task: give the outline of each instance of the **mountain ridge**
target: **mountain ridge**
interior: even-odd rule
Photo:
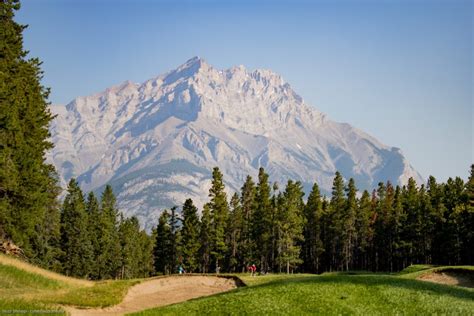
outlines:
[[[259,166],[264,167],[272,180],[284,184],[288,178],[302,181],[307,189],[316,180],[327,194],[330,190],[334,172],[339,169],[346,179],[353,176],[361,189],[372,189],[380,180],[403,184],[412,176],[419,182],[424,180],[410,165],[398,148],[385,145],[366,133],[346,123],[337,123],[304,101],[281,76],[269,70],[261,69],[249,71],[242,65],[222,70],[214,68],[201,58],[195,57],[175,69],[139,84],[127,81],[90,96],[79,97],[64,106],[53,106],[52,110],[59,115],[51,127],[52,139],[56,146],[49,154],[49,158],[59,171],[63,185],[70,177],[77,177],[84,190],[98,190],[109,181],[117,192],[120,208],[128,215],[137,215],[144,226],[152,225],[162,208],[183,203],[185,197],[191,197],[201,206],[207,198],[211,168],[218,165],[224,173],[226,184],[231,190],[239,190],[247,173],[255,177]]]

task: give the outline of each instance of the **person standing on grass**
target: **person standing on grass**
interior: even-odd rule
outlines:
[[[257,269],[255,264],[252,264],[251,268],[252,270],[252,276],[255,276],[256,275],[256,271]]]

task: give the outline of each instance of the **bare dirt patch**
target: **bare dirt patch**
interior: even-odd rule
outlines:
[[[450,270],[446,270],[429,273],[421,276],[416,279],[442,284],[459,286],[464,287],[474,288],[474,271],[457,269]]]
[[[147,309],[177,303],[182,302],[190,299],[214,294],[231,290],[238,286],[236,280],[229,278],[209,276],[170,276],[172,277],[159,278],[143,282],[130,288],[124,299],[120,304],[106,308],[96,309],[82,309],[70,307],[64,307],[64,309],[74,316],[85,315],[89,316],[94,315],[122,315],[126,313],[136,312]]]

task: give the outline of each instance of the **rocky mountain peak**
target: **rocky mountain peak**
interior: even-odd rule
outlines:
[[[229,191],[238,190],[247,175],[256,176],[260,167],[264,167],[272,180],[284,184],[289,179],[300,180],[308,191],[316,181],[324,192],[329,194],[335,170],[339,170],[346,179],[355,178],[359,189],[373,189],[381,180],[404,184],[412,176],[419,182],[423,179],[409,164],[400,150],[384,145],[373,137],[349,125],[331,121],[322,113],[308,104],[277,74],[269,70],[247,70],[242,65],[225,70],[216,69],[198,57],[194,57],[175,69],[141,84],[126,82],[90,96],[76,98],[67,105],[53,108],[58,115],[51,127],[52,139],[56,146],[49,154],[50,161],[54,163],[64,184],[72,177],[77,177],[83,189],[100,191],[105,184],[110,183],[118,195],[119,206],[127,215],[136,215],[144,226],[151,228],[163,208],[182,204],[185,198],[191,197],[199,205],[206,203],[212,167],[217,166],[223,171]]]

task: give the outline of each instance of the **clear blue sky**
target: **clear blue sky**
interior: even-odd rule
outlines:
[[[400,147],[414,167],[425,177],[431,174],[443,181],[452,175],[467,178],[469,166],[474,162],[473,127],[473,1],[448,0],[442,1],[431,0],[419,1],[398,0],[362,1],[237,1],[41,0],[24,0],[16,21],[31,25],[25,32],[25,48],[44,62],[44,84],[52,88],[51,102],[65,104],[77,96],[90,94],[126,80],[140,82],[174,68],[197,54],[219,69],[241,64],[251,69],[267,68],[281,74],[306,101],[329,115],[332,120],[347,122],[366,131],[388,145]]]

